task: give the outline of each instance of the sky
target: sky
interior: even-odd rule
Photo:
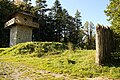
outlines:
[[[109,0],[59,0],[61,4],[62,7],[68,10],[69,14],[73,16],[74,17],[77,9],[78,10],[81,12],[82,19],[81,17],[83,25],[86,21],[92,21],[95,25],[100,24],[107,26],[108,26],[111,24],[106,20],[107,18],[104,12],[105,8],[106,10],[107,4],[109,4]],[[55,0],[46,0],[49,8],[51,8],[54,4]],[[35,4],[35,0],[32,0],[33,5]]]

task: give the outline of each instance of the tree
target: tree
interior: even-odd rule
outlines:
[[[16,4],[17,8],[17,11],[24,11],[28,13],[32,13],[32,10],[33,6],[31,6],[32,2],[31,4],[31,0],[22,0],[24,1]],[[14,4],[14,1],[13,2]]]
[[[88,50],[89,44],[89,23],[90,22],[86,21],[83,27],[83,35],[84,33],[83,41],[85,44],[85,48],[87,48]]]
[[[112,22],[111,23],[111,27],[113,31],[114,35],[113,33],[114,38],[113,39],[114,43],[113,41],[114,45],[114,48],[116,52],[117,50],[120,51],[120,0],[110,0],[110,3],[107,7],[105,11],[106,16],[108,17],[108,21]]]
[[[69,14],[68,13],[66,9],[63,9],[62,12],[61,21],[62,19],[62,33],[61,31],[62,34],[61,41],[66,43],[67,41],[68,36],[67,35],[67,27],[66,29],[67,25],[67,18]]]
[[[69,42],[73,43],[75,45],[73,46],[78,46],[79,44],[79,47],[82,39],[81,35],[82,37],[80,29],[82,24],[81,20],[81,16],[79,11],[77,10],[74,18],[73,16],[72,18],[71,14],[70,16],[66,9],[62,8],[61,4],[60,4],[59,0],[56,0],[52,8],[51,7],[51,12],[49,14],[50,18],[51,16],[53,20],[52,27],[53,25],[52,29],[54,29],[54,37],[53,37],[55,41],[68,43]]]
[[[86,21],[83,27],[83,32],[84,36],[83,40],[85,44],[85,48],[90,49],[95,49],[95,32],[94,34],[95,29],[94,31],[95,27],[94,24],[90,21],[91,22]]]
[[[7,20],[8,16],[9,16],[16,10],[16,6],[11,2],[7,0],[0,0],[0,47],[5,47],[9,45],[9,31],[10,33],[9,29],[6,29],[5,30],[4,25]]]
[[[36,4],[34,8],[33,9],[32,8],[33,12],[37,18],[38,20],[39,26],[40,24],[39,29],[34,29],[33,32],[33,41],[47,41],[47,39],[46,39],[48,35],[47,34],[48,29],[47,31],[48,26],[46,26],[47,16],[45,13],[48,9],[45,7],[47,7],[46,0],[36,0]]]
[[[89,36],[90,41],[89,39],[89,45],[90,43],[89,49],[95,49],[95,27],[93,23],[93,22],[90,21],[90,25],[89,23],[90,27],[90,31]]]
[[[62,23],[62,14],[63,16],[62,11],[62,7],[59,1],[60,0],[56,0],[54,3],[54,6],[52,8],[52,12],[54,23],[55,37],[55,41],[56,41],[60,42],[62,37],[62,26],[63,28]]]
[[[74,27],[75,29],[74,34],[75,32],[74,37],[74,44],[79,47],[82,47],[82,43],[81,45],[83,36],[82,33],[81,28],[82,24],[81,19],[81,13],[77,10],[75,14],[75,26]],[[74,23],[74,22],[73,21],[73,23]]]
[[[111,23],[111,27],[115,33],[119,34],[120,36],[120,0],[110,0],[110,4],[108,5],[106,10],[105,11],[107,18],[108,16],[108,21],[112,22]]]

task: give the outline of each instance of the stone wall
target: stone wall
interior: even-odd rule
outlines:
[[[16,45],[17,32],[17,28],[18,27],[14,26],[10,29],[10,46]]]
[[[17,26],[11,28],[10,37],[10,46],[11,46],[15,45],[19,43],[32,41],[32,28],[31,28],[24,26],[17,25]]]
[[[32,41],[32,28],[31,28],[24,26],[19,26],[18,24],[17,29],[17,39],[16,44],[24,42],[27,42]]]

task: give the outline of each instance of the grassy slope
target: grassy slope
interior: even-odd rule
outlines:
[[[0,63],[2,62],[12,64],[15,68],[22,64],[23,65],[30,68],[34,69],[35,71],[40,70],[45,70],[49,71],[53,73],[64,74],[65,76],[69,76],[70,80],[71,79],[77,78],[75,79],[88,78],[101,77],[108,78],[119,79],[120,77],[120,67],[116,67],[100,66],[95,65],[95,51],[93,50],[79,50],[73,51],[65,50],[63,53],[59,54],[49,55],[45,55],[41,57],[33,57],[29,56],[32,54],[24,54],[14,55],[10,53],[8,54],[10,55],[4,54],[2,54],[8,50],[10,50],[10,48],[8,49],[0,49],[2,55],[0,57]],[[46,78],[51,79],[55,78],[52,76],[48,76],[48,75],[42,78]],[[33,74],[38,75],[38,73],[31,72],[30,74]],[[25,73],[24,76],[29,76],[27,72],[27,75]],[[59,78],[62,79],[62,78],[63,77]],[[16,65],[13,65],[14,64]]]

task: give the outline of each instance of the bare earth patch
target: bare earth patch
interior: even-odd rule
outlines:
[[[44,79],[51,80],[49,79],[53,80],[54,79],[59,80],[57,79],[62,80],[111,80],[113,79],[103,78],[98,78],[100,77],[96,78],[86,78],[76,79],[72,79],[69,75],[65,75],[56,73],[53,73],[49,71],[43,70],[35,70],[22,64],[18,65],[13,64],[15,63],[0,62],[0,79],[7,80],[5,79],[12,80],[35,80]]]
[[[14,65],[14,63],[12,63],[0,62],[0,79],[6,80],[4,79],[8,79],[12,80],[10,79],[16,80],[20,79],[21,80],[27,80],[42,79],[61,79],[70,80],[69,76],[61,74],[53,73],[50,72],[45,70],[36,70],[36,71],[33,69],[29,67],[25,66],[21,64],[22,65]]]

